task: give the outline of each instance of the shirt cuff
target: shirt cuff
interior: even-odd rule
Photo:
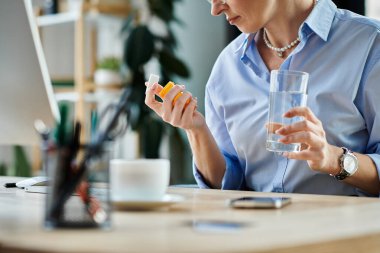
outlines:
[[[367,155],[371,158],[375,165],[377,170],[379,180],[380,182],[380,155],[378,154],[365,154]],[[380,198],[380,194],[379,192],[379,196]]]
[[[241,190],[245,188],[245,185],[244,174],[242,170],[238,160],[235,158],[231,157],[228,155],[224,154],[225,159],[226,163],[226,169],[222,182],[222,189],[227,190]]]
[[[245,188],[244,183],[244,175],[241,169],[240,170],[240,165],[237,159],[235,159],[227,155],[224,155],[224,156],[226,163],[226,168],[224,176],[222,180],[222,189],[225,190],[240,190]],[[193,163],[193,172],[195,180],[200,188],[211,188],[205,181],[203,177],[196,166],[194,162]]]
[[[199,171],[197,167],[193,161],[193,171],[194,177],[196,182],[200,189],[201,188],[206,189],[210,189],[211,187],[205,183],[205,181],[203,177]]]

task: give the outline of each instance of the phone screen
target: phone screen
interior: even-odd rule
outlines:
[[[229,206],[236,208],[280,208],[290,203],[290,198],[282,197],[243,197],[241,198],[233,199],[229,200]]]
[[[249,223],[241,222],[237,221],[223,220],[195,220],[189,223],[193,228],[196,232],[215,233],[230,233],[237,232],[246,227],[249,226]]]

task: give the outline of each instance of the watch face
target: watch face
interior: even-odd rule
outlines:
[[[347,154],[346,155],[344,158],[344,169],[351,175],[356,172],[358,165],[357,158],[351,155]]]

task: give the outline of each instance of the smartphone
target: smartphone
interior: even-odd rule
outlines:
[[[214,233],[216,232],[220,233],[231,232],[236,232],[242,229],[243,228],[248,226],[248,223],[236,222],[237,221],[219,220],[195,220],[190,223],[194,230],[198,232],[210,232]]]
[[[291,199],[286,197],[241,197],[243,198],[230,199],[228,203],[230,207],[237,208],[255,208],[270,209],[274,208],[275,209],[281,208],[291,202]]]

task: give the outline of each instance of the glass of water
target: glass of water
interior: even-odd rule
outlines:
[[[293,107],[301,107],[306,106],[307,96],[307,87],[309,76],[306,72],[286,70],[273,70],[271,73],[270,86],[269,115],[267,125],[267,137],[266,146],[267,150],[274,152],[299,152],[302,144],[298,143],[284,144],[278,141],[284,136],[274,133],[283,126],[292,124],[302,119],[300,117],[286,118],[282,116]]]

